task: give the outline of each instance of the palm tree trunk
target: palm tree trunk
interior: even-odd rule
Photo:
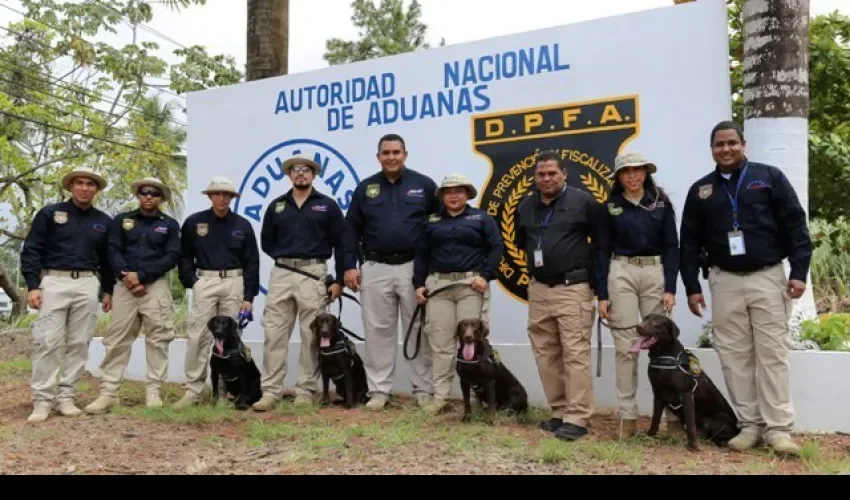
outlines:
[[[247,48],[246,81],[250,81],[287,74],[288,70],[289,0],[247,0]]]
[[[808,66],[809,56],[809,0],[744,0],[742,8],[744,49],[743,74],[744,125],[748,157],[754,160],[774,165],[783,170],[796,190],[801,202],[808,215],[808,134],[809,88]],[[810,276],[806,292],[794,305],[794,313],[808,318],[816,316],[816,311]]]

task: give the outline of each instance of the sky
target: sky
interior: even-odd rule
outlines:
[[[428,27],[428,41],[436,45],[443,36],[447,45],[467,42],[655,8],[673,7],[673,0],[526,0],[510,3],[505,0],[420,0],[423,14],[422,20]],[[226,54],[234,57],[240,70],[244,71],[246,44],[246,0],[207,0],[206,6],[194,6],[178,11],[171,11],[161,6],[155,6],[154,18],[149,27],[182,45],[204,44],[210,54]],[[298,73],[328,67],[322,57],[327,38],[337,37],[354,40],[358,34],[351,21],[351,0],[290,0],[290,40],[289,73]],[[810,0],[811,15],[816,15],[838,10],[850,15],[850,0]],[[139,39],[160,43],[159,56],[172,63],[178,60],[170,53],[179,46],[156,35],[139,30]],[[0,8],[0,25],[5,26],[8,21],[22,18],[19,14]],[[122,43],[128,43],[131,31],[127,25],[121,25],[117,37]],[[20,10],[20,0],[0,0],[0,7],[4,4]],[[494,8],[493,5],[505,5],[513,8]],[[112,35],[103,35],[100,39],[113,39]],[[481,20],[489,13],[490,18],[486,23]]]

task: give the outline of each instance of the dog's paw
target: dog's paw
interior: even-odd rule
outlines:
[[[463,415],[461,421],[464,422],[468,422],[472,420],[472,415],[467,413]]]
[[[696,452],[700,451],[700,449],[699,445],[695,443],[694,444],[690,444],[690,443],[687,445],[687,449],[692,452]]]
[[[330,398],[322,398],[319,404],[322,406],[329,406],[331,403],[329,399]]]
[[[650,437],[654,437],[657,435],[658,431],[658,429],[650,429],[646,432],[646,436]]]

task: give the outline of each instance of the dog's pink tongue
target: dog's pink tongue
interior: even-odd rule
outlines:
[[[330,345],[330,339],[326,337],[321,337],[320,342],[320,346],[323,347],[329,347]]]
[[[465,343],[462,350],[462,355],[465,361],[469,361],[474,359],[475,353],[475,348],[474,344],[470,343]]]
[[[217,352],[222,353],[223,351],[224,340],[216,339],[215,341],[215,345]]]
[[[639,353],[643,345],[644,339],[643,337],[638,337],[629,350],[629,352],[634,353]]]

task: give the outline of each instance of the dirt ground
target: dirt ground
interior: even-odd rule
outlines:
[[[850,474],[850,436],[798,435],[803,455],[797,459],[782,459],[763,449],[741,454],[702,442],[700,452],[687,452],[681,437],[638,437],[622,442],[615,441],[616,418],[603,414],[594,417],[586,440],[566,444],[538,428],[537,422],[547,417],[545,410],[536,409],[526,422],[503,416],[492,427],[480,422],[461,424],[459,401],[448,414],[428,418],[406,398],[395,398],[387,411],[376,414],[363,409],[296,407],[286,400],[275,411],[264,414],[207,405],[177,413],[169,407],[183,392],[177,385],[168,384],[164,409],[145,409],[141,384],[126,382],[121,394],[123,406],[106,415],[71,418],[55,416],[38,425],[25,422],[31,410],[29,387],[29,334],[1,335],[0,340],[0,474],[846,474]],[[88,375],[80,382],[78,403],[81,407],[95,398],[99,381]],[[649,425],[647,418],[638,423],[644,431]]]

